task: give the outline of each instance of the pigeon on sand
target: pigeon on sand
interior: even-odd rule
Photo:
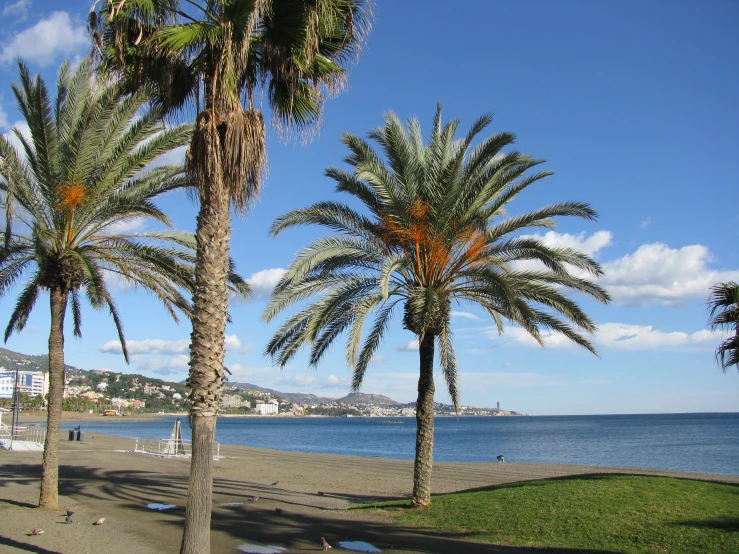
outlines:
[[[99,519],[93,524],[99,526],[104,524],[105,520],[105,517],[103,517]]]
[[[73,522],[72,517],[71,515],[67,515],[65,519],[66,524],[72,524]]]
[[[327,551],[332,548],[330,544],[328,543],[324,537],[321,537],[321,542],[323,547],[323,551]]]
[[[279,485],[279,481],[276,481],[272,483],[271,486],[277,486]]]
[[[43,530],[39,528],[33,528],[31,532],[32,535],[39,535],[44,533],[44,530]]]

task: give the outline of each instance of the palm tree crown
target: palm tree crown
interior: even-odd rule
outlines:
[[[273,235],[295,225],[320,224],[341,234],[316,241],[298,255],[275,290],[264,317],[269,320],[293,303],[323,291],[325,295],[286,322],[266,348],[284,366],[303,344],[311,344],[311,363],[316,364],[329,345],[343,330],[348,330],[347,363],[354,369],[353,389],[359,389],[367,367],[388,325],[394,306],[403,304],[403,326],[419,336],[428,332],[440,338],[441,363],[453,401],[457,402],[456,373],[449,323],[451,301],[468,301],[482,305],[502,331],[504,319],[520,325],[542,344],[541,329],[554,329],[594,353],[594,347],[576,329],[591,333],[596,327],[589,317],[560,290],[565,286],[603,302],[609,299],[605,291],[590,280],[572,275],[571,267],[593,276],[601,275],[600,265],[588,256],[572,249],[547,246],[535,237],[520,236],[519,232],[532,227],[552,228],[554,216],[575,216],[593,220],[597,215],[587,204],[574,202],[554,204],[521,216],[505,217],[505,206],[528,186],[551,173],[546,171],[524,176],[525,172],[543,162],[517,152],[501,153],[515,138],[507,132],[493,135],[471,150],[472,140],[492,121],[489,115],[478,120],[464,139],[454,139],[458,120],[442,126],[440,109],[435,116],[429,145],[424,145],[418,120],[410,120],[407,130],[392,112],[385,117],[385,126],[371,132],[369,137],[380,145],[386,162],[362,139],[346,133],[341,140],[352,152],[345,160],[354,167],[353,174],[333,167],[325,173],[337,182],[337,191],[348,193],[363,202],[368,215],[336,202],[323,202],[282,215],[272,226]],[[363,344],[361,338],[363,323],[370,312],[377,309],[377,318]],[[541,269],[523,269],[516,262],[541,261]]]
[[[115,71],[131,91],[146,83],[156,91],[155,102],[170,111],[183,109],[189,101],[194,102],[197,114],[197,126],[188,157],[188,166],[198,176],[202,194],[213,194],[215,189],[229,194],[234,207],[242,212],[258,193],[266,165],[265,128],[259,104],[261,95],[266,95],[276,128],[282,132],[292,129],[310,131],[319,122],[325,97],[340,92],[346,80],[345,66],[356,59],[369,30],[370,14],[365,0],[129,0],[125,2],[103,1],[99,11],[90,12],[90,25],[103,68]]]
[[[716,351],[717,362],[724,372],[732,366],[736,366],[739,371],[739,284],[731,282],[717,284],[712,287],[708,302],[711,320],[710,325],[712,330],[724,329],[730,332],[729,337],[725,339]]]
[[[190,314],[190,302],[179,290],[192,288],[194,243],[192,235],[176,232],[127,233],[126,222],[145,218],[169,225],[169,218],[152,202],[158,195],[190,184],[181,166],[163,166],[146,171],[146,167],[158,156],[188,142],[191,128],[183,125],[164,131],[161,110],[141,111],[149,100],[144,90],[122,100],[117,86],[105,86],[90,77],[90,64],[85,61],[72,73],[68,64],[63,65],[59,73],[57,97],[52,101],[41,77],[32,78],[24,64],[20,64],[21,84],[13,87],[18,105],[31,131],[28,137],[15,131],[23,151],[21,156],[5,137],[0,137],[0,159],[3,163],[1,189],[5,194],[6,218],[5,247],[0,258],[0,295],[8,292],[26,274],[28,278],[5,330],[5,341],[15,331],[22,330],[41,290],[57,289],[70,295],[75,335],[80,336],[82,291],[95,309],[108,308],[127,357],[122,325],[108,285],[112,276],[150,291],[176,320],[176,310]]]
[[[315,366],[336,337],[347,331],[347,365],[353,369],[352,390],[358,390],[397,305],[403,306],[403,326],[419,338],[420,361],[417,439],[413,505],[428,505],[433,435],[433,358],[435,341],[439,351],[439,360],[451,399],[458,409],[457,366],[450,325],[451,301],[472,302],[487,310],[502,333],[504,319],[519,325],[543,344],[541,329],[557,331],[592,352],[596,350],[580,332],[594,332],[595,324],[561,289],[569,288],[606,303],[608,294],[589,279],[573,274],[575,269],[592,278],[601,275],[600,267],[591,257],[571,249],[546,246],[541,240],[519,234],[529,228],[553,228],[555,216],[597,217],[587,204],[576,202],[557,203],[520,216],[506,217],[503,209],[522,191],[551,172],[525,173],[543,162],[518,152],[502,152],[515,138],[505,132],[488,137],[472,148],[473,139],[492,121],[487,115],[476,121],[464,139],[454,139],[458,120],[443,125],[438,107],[428,145],[424,143],[419,124],[414,117],[405,128],[392,111],[386,115],[384,126],[371,132],[369,137],[381,147],[382,157],[366,141],[347,133],[341,140],[351,150],[346,160],[353,168],[353,173],[330,167],[325,173],[337,182],[337,191],[348,193],[364,205],[362,213],[338,202],[323,202],[285,214],[272,225],[273,235],[296,225],[319,224],[339,233],[316,241],[300,252],[274,291],[263,317],[268,321],[295,302],[322,295],[284,323],[265,349],[283,368],[303,344],[311,345],[310,363]],[[364,322],[372,311],[377,315],[363,340]]]

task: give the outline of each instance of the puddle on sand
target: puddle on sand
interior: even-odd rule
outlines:
[[[177,506],[173,504],[153,503],[149,503],[147,506],[148,509],[161,511],[170,509],[175,507]]]
[[[255,544],[245,543],[236,547],[236,549],[242,552],[249,554],[280,554],[286,550],[286,548],[275,546],[270,545],[264,546]]]
[[[383,552],[371,544],[363,541],[342,541],[337,543],[341,548],[355,551],[373,553],[378,553]]]
[[[244,502],[228,502],[224,503],[220,503],[219,506],[223,507],[227,507],[238,506],[244,505]]]

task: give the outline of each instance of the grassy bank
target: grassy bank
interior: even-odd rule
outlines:
[[[472,492],[435,496],[431,507],[420,510],[406,510],[397,506],[386,508],[400,511],[396,522],[401,525],[431,529],[475,540],[509,545],[602,550],[614,552],[739,553],[739,486],[735,485],[659,477],[620,475],[597,475],[521,483]]]

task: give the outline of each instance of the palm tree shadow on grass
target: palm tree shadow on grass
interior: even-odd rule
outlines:
[[[713,519],[691,520],[671,522],[669,525],[677,527],[692,527],[708,529],[713,529],[732,532],[739,532],[739,518],[735,517],[717,517]]]

